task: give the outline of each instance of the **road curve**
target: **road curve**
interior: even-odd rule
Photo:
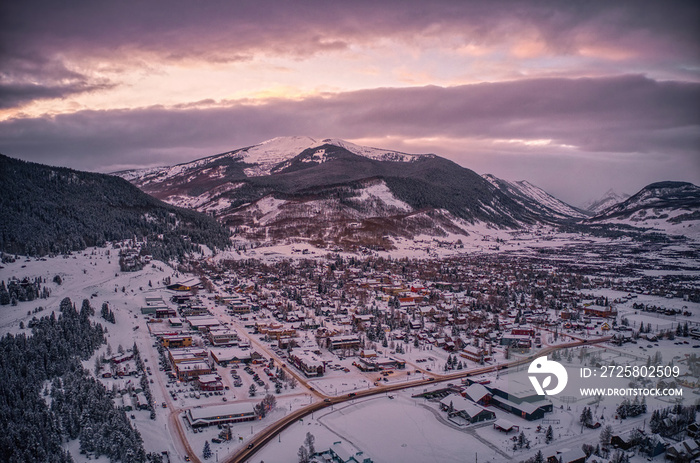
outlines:
[[[242,463],[252,456],[279,433],[300,419],[312,413],[332,405],[349,401],[356,399],[414,387],[463,378],[509,368],[531,362],[535,358],[548,354],[559,349],[584,345],[591,345],[608,341],[613,338],[609,336],[602,338],[579,340],[564,344],[547,347],[530,356],[504,364],[491,365],[444,375],[435,374],[428,378],[390,385],[380,386],[373,389],[365,390],[343,396],[333,397],[321,402],[316,402],[305,407],[297,410],[267,427],[251,440],[248,448],[241,449],[229,457],[222,460],[226,463]]]

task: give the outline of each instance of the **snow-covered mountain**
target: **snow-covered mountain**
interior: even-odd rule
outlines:
[[[222,214],[221,218],[237,235],[250,241],[263,242],[283,242],[302,238],[319,247],[332,243],[346,249],[359,246],[392,248],[390,237],[400,237],[411,238],[417,235],[446,236],[450,234],[468,235],[468,222],[443,209],[424,208],[416,209],[396,196],[383,179],[374,178],[335,188],[328,188],[320,194],[292,195],[271,194]]]
[[[621,203],[612,206],[588,220],[592,223],[600,223],[623,224],[653,229],[660,232],[687,235],[698,235],[700,231],[700,187],[690,183],[667,181],[654,183],[647,186]]]
[[[533,213],[554,221],[559,220],[582,219],[591,215],[556,198],[540,188],[524,180],[514,182],[500,179],[490,174],[485,174],[482,176],[494,186],[510,196],[524,207]]]
[[[398,236],[409,238],[419,235],[444,236],[452,233],[466,235],[471,226],[503,228],[518,228],[541,224],[573,226],[591,215],[571,206],[526,181],[510,182],[488,175],[482,176],[453,162],[433,154],[411,154],[360,146],[338,139],[315,139],[307,137],[278,137],[259,144],[169,167],[117,173],[148,193],[171,204],[198,210],[214,216],[243,238],[260,241],[295,239],[323,242],[387,246],[387,237]]]
[[[612,189],[609,189],[604,195],[597,199],[589,201],[585,206],[584,209],[594,215],[599,213],[608,208],[624,201],[630,197],[630,195],[623,193],[619,194]]]
[[[265,176],[283,171],[288,168],[293,158],[308,149],[321,146],[326,144],[343,148],[356,155],[379,161],[404,162],[414,162],[421,158],[434,156],[429,154],[420,155],[360,146],[340,139],[326,139],[318,140],[304,136],[293,136],[289,137],[277,137],[255,145],[173,166],[150,168],[118,172],[114,173],[145,189],[162,189],[162,186],[178,182],[185,178],[196,180],[205,176],[211,179],[228,179],[233,176],[247,178]],[[305,162],[316,164],[322,163],[329,159],[322,150],[316,150]],[[231,168],[235,166],[241,169]]]
[[[422,233],[442,235],[452,232],[463,232],[466,224],[482,223],[488,226],[516,228],[525,225],[584,217],[581,213],[530,185],[521,186],[530,196],[516,195],[509,189],[488,181],[472,171],[433,154],[412,154],[360,146],[338,139],[314,139],[307,137],[280,137],[252,146],[170,167],[116,173],[150,194],[169,203],[211,214],[237,231],[253,236],[296,235],[310,239],[316,235],[338,240],[367,234],[379,239],[386,235],[411,236]],[[537,201],[548,201],[547,206],[536,206]]]

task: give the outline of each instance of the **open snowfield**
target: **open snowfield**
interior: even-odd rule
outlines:
[[[335,441],[341,441],[364,453],[376,462],[445,462],[466,461],[463,456],[479,454],[479,461],[501,461],[494,456],[497,451],[489,445],[466,435],[465,430],[441,423],[439,417],[440,412],[425,406],[424,399],[412,399],[409,393],[402,393],[393,399],[383,396],[360,400],[353,404],[333,407],[314,414],[313,418],[308,417],[282,432],[280,438],[270,443],[250,461],[255,461],[296,463],[297,459],[296,452],[303,443],[306,433],[310,432],[316,437],[315,446],[318,451],[329,448]]]
[[[648,412],[637,417],[620,420],[615,411],[623,397],[583,397],[579,391],[580,387],[628,388],[629,378],[581,378],[580,368],[592,364],[587,360],[581,360],[581,353],[596,357],[606,365],[643,365],[642,357],[631,347],[588,347],[571,349],[572,361],[562,360],[570,380],[564,392],[550,399],[555,409],[542,420],[529,421],[494,407],[488,407],[496,413],[496,419],[506,419],[523,431],[531,443],[530,449],[513,449],[513,439],[518,432],[506,434],[493,428],[493,421],[464,426],[447,419],[447,413],[440,411],[438,402],[411,396],[423,392],[426,388],[415,388],[365,399],[359,399],[349,404],[325,409],[293,425],[281,433],[279,438],[269,443],[249,461],[296,463],[298,447],[303,444],[307,431],[315,436],[315,448],[319,451],[329,448],[334,442],[341,441],[364,453],[376,462],[487,462],[520,461],[532,457],[538,451],[564,451],[581,447],[583,443],[598,444],[600,429],[588,429],[580,425],[579,419],[584,407],[591,407],[595,421],[600,421],[602,425],[612,425],[616,433],[628,431],[636,427],[648,429],[648,420],[653,410],[666,408],[676,403],[674,398],[646,397]],[[479,376],[479,380],[498,381],[515,390],[531,390],[526,365],[498,374],[492,373]],[[660,341],[659,349],[665,362],[678,354],[678,348],[670,341]],[[683,387],[683,403],[694,403],[696,398],[688,387]],[[549,444],[545,444],[545,431],[550,424],[553,429],[554,440]],[[637,455],[632,458],[632,462],[646,461],[646,456]],[[685,371],[681,358],[676,358],[681,367]],[[433,385],[438,389],[445,383]],[[693,351],[689,345],[685,353]]]

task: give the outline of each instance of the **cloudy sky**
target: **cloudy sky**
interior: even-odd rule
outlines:
[[[276,136],[301,135],[341,138],[361,144],[415,153],[434,152],[469,168],[512,180],[526,179],[577,206],[611,188],[629,194],[656,180],[686,180],[700,185],[700,4],[696,1],[614,1],[610,2],[566,1],[329,1],[74,1],[66,2],[26,0],[0,3],[0,152],[9,156],[55,165],[107,172],[127,168],[173,164],[257,143]]]

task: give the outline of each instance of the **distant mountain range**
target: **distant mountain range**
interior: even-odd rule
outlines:
[[[619,194],[612,189],[609,189],[604,195],[597,199],[589,202],[585,205],[584,209],[593,215],[597,214],[608,208],[620,203],[630,197],[630,195],[623,193]]]
[[[195,211],[176,207],[151,197],[121,178],[109,175],[76,171],[68,168],[53,167],[17,160],[0,154],[0,251],[28,255],[41,255],[77,250],[111,241],[136,238],[148,240],[146,249],[157,258],[166,259],[197,250],[199,244],[221,249],[229,246],[229,231],[210,217]]]
[[[341,140],[288,137],[170,167],[118,172],[119,177],[30,163],[0,156],[0,252],[35,255],[70,251],[114,240],[137,238],[148,241],[148,250],[157,258],[166,259],[197,250],[199,245],[222,249],[229,245],[231,232],[236,239],[266,243],[301,239],[320,246],[337,245],[347,250],[367,245],[392,249],[392,237],[465,237],[478,228],[520,228],[535,225],[548,225],[570,230],[606,233],[613,227],[629,231],[631,226],[687,236],[694,233],[700,235],[700,188],[687,182],[663,182],[652,184],[623,201],[612,205],[596,214],[570,206],[526,181],[509,182],[490,175],[480,175],[434,154],[416,155],[359,146]]]
[[[125,171],[116,173],[150,194],[171,204],[194,209],[212,215],[234,230],[235,235],[251,240],[269,241],[297,237],[320,243],[389,245],[389,236],[415,237],[420,235],[445,236],[451,233],[468,235],[470,227],[477,225],[501,228],[515,228],[536,224],[569,225],[601,222],[596,215],[607,211],[624,198],[610,194],[583,210],[567,204],[526,181],[510,182],[488,175],[483,176],[434,154],[412,154],[360,146],[338,139],[317,140],[307,137],[280,137],[255,145],[169,167]]]

